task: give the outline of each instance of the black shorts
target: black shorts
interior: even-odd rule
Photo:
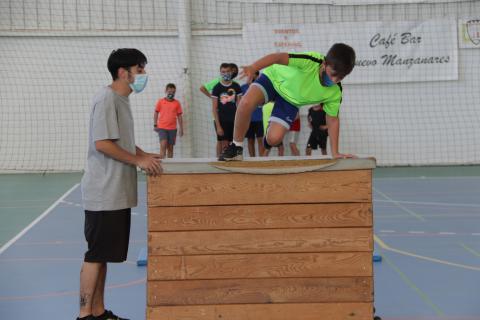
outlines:
[[[224,141],[226,140],[230,142],[233,141],[234,122],[224,122],[220,121],[221,126],[224,132],[224,134],[223,136],[219,136],[217,133],[217,141]]]
[[[328,131],[326,130],[320,130],[318,131],[312,131],[308,140],[307,147],[308,148],[316,150],[318,146],[322,149],[326,149],[327,138],[328,136]]]
[[[127,259],[131,220],[131,208],[118,210],[108,211],[91,211],[85,210],[85,221],[84,232],[88,247],[84,260],[86,262],[123,262]]]
[[[251,122],[248,130],[246,134],[247,139],[261,138],[264,136],[264,132],[263,123],[262,121],[254,121],[256,122]]]

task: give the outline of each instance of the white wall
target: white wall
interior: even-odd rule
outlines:
[[[111,50],[120,47],[135,47],[145,52],[149,60],[147,68],[150,78],[146,92],[132,98],[138,144],[150,152],[158,149],[158,142],[151,128],[154,102],[163,94],[164,85],[169,81],[177,84],[178,99],[182,100],[183,82],[182,55],[176,35],[175,2],[157,1],[118,1],[115,10],[112,1],[89,1],[93,7],[75,7],[76,1],[64,0],[36,1],[32,0],[14,1],[0,0],[0,170],[82,170],[86,152],[88,115],[91,99],[99,87],[111,82],[105,63]],[[341,147],[343,151],[376,156],[380,165],[480,163],[480,149],[475,145],[480,137],[479,75],[480,53],[479,49],[459,49],[459,80],[423,83],[360,85],[345,85],[341,116]],[[471,1],[431,4],[349,6],[249,3],[208,0],[192,1],[192,20],[193,34],[191,54],[192,103],[187,111],[187,137],[178,141],[176,156],[214,157],[215,141],[211,113],[211,102],[198,91],[199,85],[217,76],[220,62],[247,63],[241,37],[241,25],[251,22],[304,23],[332,21],[419,20],[450,15],[458,17],[480,16],[480,1]],[[304,109],[302,115],[303,125],[300,148],[304,150],[307,134]]]

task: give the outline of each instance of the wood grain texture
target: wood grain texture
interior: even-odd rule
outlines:
[[[373,277],[351,277],[349,278],[305,278],[263,279],[244,279],[210,280],[159,281],[148,281],[147,288],[148,306],[175,305],[197,305],[220,304],[259,304],[282,303],[353,302],[372,302],[373,296]]]
[[[318,277],[341,277],[372,276],[372,255],[368,252],[360,252],[344,253],[337,252],[333,253],[265,254],[189,256],[152,256],[148,262],[148,280],[183,280],[206,279],[265,278]]]
[[[160,255],[203,255],[226,254],[259,253],[288,253],[311,252],[371,252],[373,248],[373,236],[371,228],[319,228],[315,229],[279,229],[245,230],[211,231],[149,232],[148,237],[148,248],[149,256]]]
[[[368,203],[332,203],[330,204],[296,204],[276,205],[216,206],[174,207],[150,207],[148,213],[148,231],[208,230],[263,229],[294,228],[350,227],[363,227],[372,226],[372,205]]]
[[[194,306],[179,306],[147,307],[147,320],[217,320],[221,319],[230,320],[373,320],[373,308],[371,303],[307,303],[305,304],[272,304],[254,305],[250,304],[238,305],[216,305]]]
[[[371,170],[355,170],[351,171],[312,172],[284,175],[273,175],[223,174],[162,175],[158,177],[148,177],[148,206],[184,206],[217,205],[273,204],[294,203],[320,203],[343,202],[371,202]]]

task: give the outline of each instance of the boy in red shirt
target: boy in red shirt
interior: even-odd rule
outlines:
[[[179,128],[178,134],[181,138],[183,135],[183,128],[182,109],[179,101],[174,98],[176,90],[176,86],[172,83],[168,83],[165,91],[166,97],[158,100],[156,104],[154,116],[154,130],[158,133],[160,141],[160,152],[161,158],[165,158],[166,154],[169,158],[173,158],[173,149],[176,141],[177,131],[177,120]]]

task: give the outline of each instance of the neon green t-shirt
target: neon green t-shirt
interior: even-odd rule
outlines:
[[[264,135],[266,135],[266,133],[270,118],[273,110],[274,104],[273,102],[269,102],[265,104],[264,104],[262,108],[263,124],[264,131]]]
[[[263,72],[271,81],[276,91],[288,102],[297,107],[308,105],[323,103],[325,112],[330,116],[337,117],[342,97],[341,85],[337,84],[330,87],[321,86],[319,72],[324,56],[317,52],[305,52],[303,53],[289,53],[289,62],[288,66],[275,64],[264,69]]]

